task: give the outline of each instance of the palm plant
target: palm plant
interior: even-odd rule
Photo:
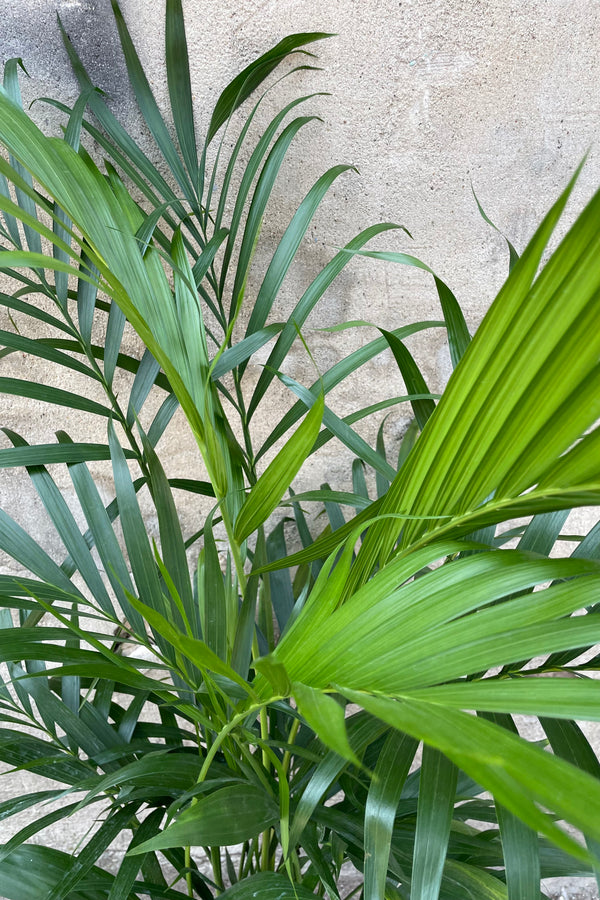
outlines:
[[[25,467],[65,550],[57,561],[4,510],[0,510],[0,547],[19,572],[0,576],[0,657],[8,672],[0,687],[0,760],[51,781],[49,787],[0,803],[0,820],[39,806],[39,819],[19,830],[0,847],[0,882],[5,898],[277,898],[340,897],[342,865],[353,863],[363,898],[538,900],[541,877],[590,874],[600,859],[599,761],[575,720],[599,720],[597,668],[600,526],[579,537],[570,558],[551,557],[570,508],[599,504],[600,332],[600,195],[595,196],[540,273],[539,264],[577,176],[545,217],[511,274],[472,341],[451,289],[434,274],[444,320],[388,330],[304,386],[280,371],[307,318],[332,281],[357,254],[428,269],[408,254],[365,250],[366,243],[394,225],[375,225],[359,233],[315,276],[284,323],[269,321],[280,288],[324,194],[348,166],[335,166],[319,178],[299,205],[273,253],[240,337],[239,320],[262,222],[283,161],[309,116],[293,117],[304,96],[282,108],[252,144],[252,128],[264,95],[247,114],[227,160],[223,134],[238,109],[277,67],[326,34],[291,35],[246,68],[219,96],[203,145],[196,138],[181,0],[166,0],[166,62],[175,141],[155,101],[116,0],[112,2],[131,83],[164,165],[156,167],[109,110],[64,34],[82,94],[68,114],[63,139],[45,137],[20,106],[17,60],[7,62],[0,97],[0,143],[1,272],[12,282],[0,301],[20,327],[0,332],[4,357],[17,351],[88,380],[90,397],[35,381],[0,376],[0,391],[96,416],[107,440],[82,444],[60,429],[56,443],[33,445],[7,428],[1,467]],[[408,392],[340,419],[326,403],[328,392],[387,347],[396,359]],[[334,437],[353,454],[351,491],[314,490],[295,495],[290,485],[307,458]],[[445,326],[455,371],[438,404],[404,341],[419,330]],[[382,425],[374,449],[356,433],[354,422],[399,403],[409,403],[415,416],[396,462],[386,459]],[[168,478],[157,445],[180,407],[199,450],[197,478]],[[76,811],[89,808],[95,824],[72,855],[27,841]],[[252,419],[276,378],[298,398],[258,448]],[[193,535],[183,535],[176,499],[181,491],[206,496],[209,510]],[[88,464],[110,461],[115,498],[106,506]],[[81,528],[49,465],[65,466],[86,527]],[[315,499],[324,505],[330,523],[313,540],[303,507]],[[257,384],[247,387],[247,361],[270,340],[275,342]],[[292,510],[302,550],[288,554],[284,518],[270,519],[278,507]],[[129,844],[115,873],[98,864],[102,853],[122,834]],[[158,521],[160,542],[151,542],[137,495],[147,491]],[[517,734],[520,715],[537,716],[546,739],[534,744]],[[128,322],[145,344],[141,359],[129,354],[121,342]],[[82,131],[95,140],[106,156],[103,173],[81,143]],[[364,466],[374,470],[377,498],[370,497]],[[566,821],[585,836],[586,847],[560,824]],[[26,335],[31,326],[48,328],[44,337]],[[161,400],[143,427],[153,396]],[[124,392],[120,372],[133,376]],[[346,522],[341,507],[357,510]]]

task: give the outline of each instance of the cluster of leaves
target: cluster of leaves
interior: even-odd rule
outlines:
[[[93,398],[40,382],[0,376],[0,391],[99,417],[107,442],[81,444],[59,430],[56,443],[32,445],[8,428],[0,466],[26,468],[66,554],[56,561],[4,509],[0,511],[0,547],[22,574],[0,575],[0,658],[9,673],[0,686],[0,761],[51,780],[51,787],[0,803],[0,820],[36,807],[40,816],[0,846],[0,884],[7,900],[133,900],[137,898],[339,898],[341,866],[351,862],[364,900],[539,899],[541,877],[590,874],[600,853],[600,767],[576,720],[600,719],[594,645],[599,642],[600,526],[580,538],[570,558],[550,557],[571,508],[600,503],[600,331],[600,195],[593,199],[539,274],[540,261],[576,179],[549,211],[521,258],[511,251],[512,272],[472,342],[454,294],[434,275],[444,319],[381,333],[305,387],[279,371],[300,330],[327,288],[356,254],[428,269],[407,254],[364,250],[366,243],[394,225],[371,226],[350,240],[309,284],[284,323],[269,322],[274,303],[322,197],[348,166],[335,166],[318,179],[294,212],[253,298],[244,335],[236,328],[267,204],[294,137],[313,117],[294,115],[304,96],[280,110],[253,144],[251,128],[264,96],[249,111],[228,157],[223,136],[236,111],[275,69],[325,34],[289,36],[246,68],[219,96],[203,145],[197,145],[181,0],[166,0],[166,62],[175,141],[157,106],[116,0],[112,2],[131,85],[165,166],[157,168],[113,115],[63,34],[82,93],[68,115],[63,138],[45,138],[21,107],[16,59],[6,63],[0,98],[1,271],[15,286],[0,302],[21,326],[0,332],[3,358],[17,351],[88,380]],[[398,363],[408,392],[340,419],[326,403],[328,392],[387,347]],[[334,437],[353,454],[351,493],[321,489],[294,495],[290,485],[307,458]],[[454,372],[438,404],[403,340],[430,327],[446,327]],[[207,480],[167,477],[156,447],[179,407],[197,444]],[[355,421],[399,403],[410,403],[415,418],[394,464],[387,459],[381,429],[374,449],[353,430]],[[87,807],[95,825],[73,855],[25,841]],[[278,376],[298,399],[257,449],[252,418]],[[213,506],[196,534],[183,535],[174,494],[181,491],[205,495]],[[303,550],[289,556],[282,520],[269,532],[266,522],[280,504],[292,508]],[[519,737],[514,716],[537,716],[552,752]],[[48,466],[65,466],[86,525],[83,531]],[[115,498],[106,506],[88,464],[110,460]],[[322,501],[330,524],[313,540],[301,504]],[[123,834],[130,843],[115,874],[97,865],[102,853]],[[149,494],[159,524],[159,546],[150,541],[138,500],[140,490]],[[251,392],[244,377],[250,358],[272,340],[268,362]],[[121,343],[128,322],[146,346],[141,360],[127,354]],[[106,154],[102,172],[79,141],[86,132]],[[587,849],[559,826],[562,819],[584,833]],[[377,499],[368,496],[365,466],[375,471]],[[144,430],[148,397],[163,395]],[[123,371],[131,376],[128,394],[114,386]],[[262,458],[281,439],[284,444],[267,466]],[[529,523],[517,529],[504,525],[517,517]],[[123,649],[145,649],[143,660]],[[341,506],[357,510],[346,522]]]

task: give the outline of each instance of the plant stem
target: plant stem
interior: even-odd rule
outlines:
[[[222,870],[222,862],[219,847],[210,847],[211,863],[216,884],[220,891],[224,891],[223,875]]]
[[[224,496],[218,496],[218,500],[221,507],[222,520],[225,527],[233,559],[242,597],[244,595],[247,585],[247,580],[244,568],[244,563],[242,558],[240,546],[234,536],[233,525],[226,505]]]
[[[189,897],[193,899],[193,886],[191,868],[191,849],[189,845],[184,848],[185,857],[186,877],[187,892]]]
[[[206,777],[211,764],[219,748],[226,737],[232,731],[243,721],[250,715],[258,709],[263,709],[264,703],[259,706],[253,706],[234,716],[222,729],[216,737],[214,742],[208,751],[197,779],[197,784],[202,783]],[[280,698],[270,698],[269,702],[274,702]]]
[[[288,744],[293,744],[294,742],[300,726],[300,719],[294,719],[288,736]],[[286,750],[283,757],[282,764],[283,771],[287,774],[288,773],[291,760],[291,750]]]
[[[270,867],[270,847],[271,829],[267,828],[263,833],[262,840],[262,856],[261,869],[266,872]],[[269,724],[267,710],[266,706],[262,706],[260,712],[260,721],[261,737],[264,742],[267,742],[269,738]],[[262,758],[263,766],[268,773],[270,769],[270,764],[268,752],[263,748],[262,753]]]

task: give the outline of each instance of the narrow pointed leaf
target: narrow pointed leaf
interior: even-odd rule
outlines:
[[[287,56],[307,44],[329,37],[329,33],[300,33],[286,37],[266,53],[257,59],[242,71],[224,90],[216,103],[207,134],[206,145],[210,144],[220,127],[229,119],[231,115],[244,101]]]
[[[168,0],[166,10],[166,54],[167,78],[173,118],[180,147],[192,184],[197,185],[198,160],[194,128],[194,117],[187,45],[181,0]]]
[[[455,765],[442,753],[426,745],[423,750],[423,757],[420,776],[411,886],[411,897],[415,900],[438,900],[450,834],[451,823],[453,815],[458,771]]]
[[[364,900],[378,900],[385,895],[385,888],[392,835],[399,801],[405,781],[418,746],[418,741],[407,735],[396,732],[389,735],[378,758],[369,790],[365,807],[364,841],[365,855],[364,880]]]
[[[242,541],[267,519],[276,507],[285,491],[289,486],[306,458],[317,436],[323,415],[324,402],[322,394],[313,404],[304,421],[260,477],[249,493],[235,522],[235,540]]]

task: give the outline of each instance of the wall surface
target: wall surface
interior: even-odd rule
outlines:
[[[400,231],[377,238],[372,249],[398,249],[419,257],[453,287],[471,327],[476,328],[507,274],[508,255],[504,239],[481,219],[472,187],[488,215],[521,251],[541,218],[590,147],[590,154],[570,208],[572,218],[600,182],[600,90],[600,2],[588,0],[331,0],[184,0],[199,134],[206,128],[212,107],[224,85],[244,66],[290,32],[318,30],[337,34],[315,47],[323,71],[298,73],[272,92],[263,112],[263,123],[290,97],[319,91],[330,92],[306,103],[324,121],[311,123],[299,134],[270,206],[248,295],[257,287],[275,241],[313,181],[335,163],[348,162],[359,170],[342,175],[330,191],[303,244],[299,262],[282,292],[281,313],[289,309],[314,275],[342,244],[367,225],[387,220],[406,226],[413,239]],[[78,93],[56,22],[56,11],[98,86],[108,92],[114,113],[132,128],[154,160],[159,156],[139,121],[119,49],[109,0],[3,0],[0,58],[21,57],[31,77],[21,80],[26,101],[49,95],[72,105]],[[339,277],[310,321],[305,337],[321,368],[329,368],[343,353],[376,335],[364,329],[338,336],[314,329],[350,319],[363,319],[388,328],[440,315],[432,278],[420,271],[358,259]],[[167,96],[163,65],[164,3],[159,0],[122,0],[121,6],[158,101],[165,109]],[[353,387],[335,394],[332,404],[340,416],[355,409],[357,393],[373,402],[404,390],[390,354],[383,354],[363,369]],[[3,398],[0,422],[37,441],[51,440],[63,421],[40,406]],[[442,387],[451,369],[441,329],[410,343],[423,364],[432,391]],[[0,503],[41,536],[46,526],[36,502],[23,503],[24,482],[0,477]],[[349,487],[347,458],[332,448],[310,467],[309,483]],[[198,466],[193,448],[175,427],[162,445],[173,474],[188,474]],[[46,132],[57,133],[65,117],[40,102],[32,108],[36,121]],[[395,411],[386,424],[388,447],[393,454],[409,418],[408,411]],[[301,381],[313,381],[312,366],[299,342],[287,369]],[[2,374],[26,376],[33,365],[21,356],[2,359]],[[90,423],[84,417],[67,425],[72,436],[90,436]],[[195,507],[182,511],[189,531],[195,526]],[[277,406],[288,402],[283,388],[271,402]],[[380,420],[361,432],[372,441]],[[267,433],[269,409],[257,425]],[[578,897],[574,887],[565,886],[564,897]],[[0,328],[11,327],[2,309]],[[130,351],[139,349],[134,336],[129,336]],[[48,549],[60,553],[49,535]]]
[[[359,171],[343,174],[331,188],[304,241],[300,259],[282,291],[281,312],[288,311],[308,282],[340,246],[367,225],[387,220],[406,226],[413,239],[401,232],[380,236],[370,247],[408,251],[430,265],[455,291],[471,327],[476,327],[507,274],[508,256],[505,241],[479,215],[472,188],[489,216],[521,252],[539,221],[588,149],[592,150],[570,209],[576,212],[600,181],[600,158],[594,146],[600,123],[598,37],[600,5],[590,0],[533,0],[527,3],[474,0],[412,2],[405,0],[306,2],[185,2],[198,132],[203,133],[219,91],[242,67],[290,31],[336,32],[336,36],[313,46],[323,71],[299,73],[272,92],[263,110],[263,122],[288,98],[323,90],[331,94],[305,103],[306,110],[324,119],[306,126],[298,135],[269,207],[248,295],[256,287],[275,243],[302,197],[320,174],[339,161],[353,164]],[[78,94],[56,23],[56,10],[97,85],[108,92],[114,112],[144,141],[152,158],[159,157],[139,120],[118,46],[109,0],[5,0],[2,57],[21,56],[31,77],[21,84],[27,100],[50,95],[72,104]],[[334,325],[345,319],[363,319],[390,328],[421,319],[438,319],[440,312],[431,277],[420,271],[358,259],[342,273],[308,323],[314,327]],[[163,62],[163,3],[126,0],[121,5],[160,106],[167,104]],[[423,364],[432,391],[442,387],[450,371],[442,329],[410,341]],[[362,329],[339,336],[311,330],[306,335],[321,368],[327,368],[346,350],[374,337],[374,332]],[[362,369],[361,380],[375,401],[403,388],[389,352]],[[26,423],[26,432],[46,428],[50,439],[55,424],[30,405],[8,410],[10,427]],[[316,467],[316,475],[344,481],[348,471],[331,450]],[[57,132],[65,117],[46,104],[32,107],[37,121],[46,131]],[[299,341],[289,360],[291,375],[312,380],[311,365]],[[386,431],[392,452],[409,418],[406,410],[391,414]],[[340,416],[355,407],[356,386],[335,394]],[[173,454],[188,453],[177,440]],[[373,436],[377,422],[364,432]]]

